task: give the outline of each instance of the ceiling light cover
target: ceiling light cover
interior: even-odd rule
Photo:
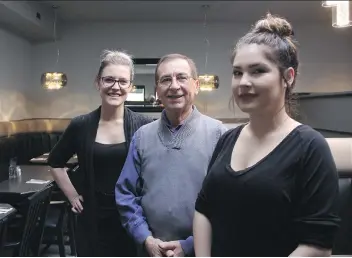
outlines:
[[[41,75],[41,86],[49,90],[57,90],[62,88],[66,86],[67,82],[67,76],[65,73],[57,72],[47,72]]]
[[[350,18],[350,5],[349,1],[338,1],[337,0],[338,4],[332,8],[332,26],[338,28],[342,28],[352,26],[352,22]]]
[[[219,77],[216,75],[210,75],[206,74],[204,75],[199,75],[198,78],[200,86],[200,90],[203,91],[211,91],[219,88]]]
[[[329,7],[336,6],[338,2],[339,1],[322,1],[322,6],[325,7]]]

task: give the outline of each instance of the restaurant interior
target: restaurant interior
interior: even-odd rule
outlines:
[[[230,129],[247,122],[249,117],[235,106],[233,111],[228,105],[231,92],[231,69],[230,58],[233,45],[250,27],[257,20],[269,12],[285,17],[293,24],[296,37],[299,43],[301,67],[294,95],[298,103],[296,120],[311,126],[327,139],[337,166],[339,175],[341,224],[332,255],[348,256],[352,255],[352,88],[352,2],[345,1],[341,4],[335,4],[330,1],[0,1],[0,256],[76,256],[75,236],[76,216],[71,210],[70,204],[53,180],[47,160],[48,155],[59,139],[73,117],[90,112],[99,106],[100,98],[94,86],[94,81],[99,65],[99,55],[103,49],[123,49],[132,54],[135,65],[135,79],[125,105],[134,111],[159,119],[164,107],[156,93],[154,79],[155,68],[161,56],[170,53],[182,53],[191,57],[197,65],[201,90],[196,99],[195,105],[200,112],[221,121]],[[79,180],[79,163],[75,155],[67,163],[67,172],[72,181]]]

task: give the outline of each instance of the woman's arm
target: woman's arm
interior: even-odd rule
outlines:
[[[77,192],[68,176],[66,169],[64,168],[67,162],[76,152],[76,137],[79,133],[79,127],[78,122],[81,121],[77,118],[74,118],[68,126],[62,135],[59,140],[51,151],[48,158],[48,163],[51,167],[51,173],[55,181],[68,199],[73,207],[72,211],[80,213],[83,209],[81,202],[79,202],[84,200]]]
[[[196,211],[195,212],[193,224],[193,229],[194,245],[195,253],[197,257],[210,257],[211,255],[211,248],[212,230],[211,225],[207,217],[200,213]]]
[[[58,185],[59,187],[68,199],[73,207],[73,211],[79,213],[83,211],[83,207],[80,201],[83,201],[83,199],[78,193],[74,187],[69,177],[65,168],[51,168],[51,173],[55,181]]]
[[[294,226],[296,238],[299,243],[297,247],[291,254],[291,256],[302,256],[306,257],[313,256],[329,256],[334,243],[335,236],[339,227],[340,222],[339,213],[339,204],[338,199],[339,195],[338,176],[336,166],[328,144],[324,138],[319,133],[312,133],[309,135],[304,135],[305,139],[304,148],[301,161],[301,168],[296,177],[297,197],[295,201],[294,218]]]
[[[290,257],[327,257],[331,256],[331,249],[326,249],[315,246],[310,245],[306,245],[302,244],[303,245],[299,245],[290,255]]]

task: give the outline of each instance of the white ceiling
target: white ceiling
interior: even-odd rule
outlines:
[[[140,1],[69,1],[36,1],[48,5],[59,5],[58,15],[65,22],[90,21],[152,21],[156,22],[179,21],[203,21],[204,17],[204,12],[200,6],[206,4],[210,5],[207,15],[208,21],[252,22],[263,16],[268,11],[274,14],[278,14],[292,21],[299,21],[303,22],[314,21],[331,21],[331,13],[328,9],[321,7],[321,1],[240,1]]]

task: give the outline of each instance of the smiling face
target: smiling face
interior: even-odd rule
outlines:
[[[251,114],[258,113],[279,111],[285,104],[285,92],[287,86],[281,74],[278,66],[268,58],[271,50],[267,47],[262,45],[252,44],[241,46],[237,51],[236,55],[233,62],[233,69],[232,86],[233,96],[236,103],[242,111]],[[290,68],[288,73],[292,75],[293,68]]]
[[[198,80],[192,79],[192,73],[191,68],[186,59],[176,58],[167,60],[160,64],[157,71],[158,75],[157,91],[158,97],[167,110],[180,112],[187,111],[191,108],[195,97],[198,93],[199,85]]]
[[[102,104],[110,106],[119,106],[125,102],[127,98],[127,94],[131,91],[131,71],[128,65],[118,65],[110,64],[105,67],[102,72],[101,75],[96,84],[96,86],[99,91],[102,100]]]

